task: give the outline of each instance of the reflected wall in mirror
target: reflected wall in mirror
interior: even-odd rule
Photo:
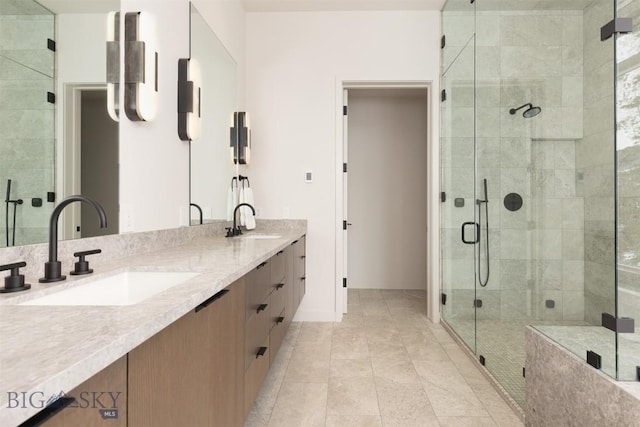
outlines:
[[[100,202],[107,212],[110,227],[106,231],[98,229],[93,212],[82,215],[82,207],[76,203],[64,212],[59,235],[64,239],[118,233],[118,125],[107,117],[106,103],[106,46],[107,12],[120,10],[120,0],[105,0],[86,2],[59,0],[0,0],[0,130],[0,182],[5,198],[5,209],[0,210],[0,247],[47,242],[49,217],[55,203],[72,194],[82,194]]]
[[[232,179],[237,175],[237,168],[231,161],[229,151],[230,137],[229,130],[232,125],[233,115],[237,108],[236,79],[237,64],[195,7],[191,4],[191,34],[190,57],[200,64],[202,78],[201,87],[201,135],[197,140],[190,142],[190,197],[191,203],[201,207],[204,220],[227,220],[227,198]],[[191,224],[199,224],[199,210],[194,205],[191,209]]]

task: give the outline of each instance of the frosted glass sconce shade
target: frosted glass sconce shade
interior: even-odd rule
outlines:
[[[119,121],[119,115],[120,101],[119,97],[120,77],[120,12],[110,12],[107,16],[107,28],[106,71],[107,93],[107,108],[109,116],[115,121]]]
[[[178,64],[178,132],[180,139],[184,141],[193,140],[197,140],[201,134],[201,72],[199,64],[195,59],[179,59]]]

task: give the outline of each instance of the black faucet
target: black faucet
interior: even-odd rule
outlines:
[[[106,213],[100,204],[82,195],[73,195],[62,200],[54,209],[50,217],[49,230],[49,261],[45,263],[45,273],[44,277],[39,279],[39,282],[46,283],[65,280],[67,277],[61,274],[61,263],[57,259],[57,247],[58,241],[57,234],[59,217],[63,209],[68,205],[74,202],[85,202],[92,206],[96,211],[98,215],[100,223],[100,228],[107,228],[107,222]]]
[[[199,224],[202,225],[203,223],[203,212],[201,208],[198,204],[194,203],[190,203],[190,207],[195,207],[199,212]]]
[[[232,237],[243,234],[239,226],[240,225],[236,226],[237,222],[236,217],[237,217],[237,213],[240,207],[245,206],[249,207],[253,213],[254,216],[255,214],[255,210],[253,206],[247,203],[240,203],[235,207],[233,215],[233,227],[231,228],[226,228],[227,232],[226,237]]]

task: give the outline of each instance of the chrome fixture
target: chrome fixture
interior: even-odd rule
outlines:
[[[96,211],[98,215],[100,223],[100,228],[107,228],[107,222],[106,213],[100,204],[82,195],[73,195],[62,200],[54,209],[50,217],[49,230],[49,260],[44,265],[45,273],[44,277],[40,278],[38,282],[47,283],[65,280],[67,277],[61,274],[61,262],[57,260],[58,228],[58,219],[63,209],[68,205],[74,202],[85,202],[92,206]]]
[[[531,118],[536,116],[541,113],[541,107],[534,106],[530,103],[527,103],[517,108],[513,108],[508,112],[512,115],[516,115],[514,114],[519,110],[523,108],[528,107],[523,113],[523,117],[526,118]]]
[[[236,226],[237,222],[237,213],[239,209],[243,206],[245,206],[249,207],[254,215],[255,215],[255,210],[253,206],[247,203],[239,203],[235,208],[233,214],[233,224],[232,228],[226,228],[227,232],[226,237],[232,237],[243,234],[239,226],[240,225]]]

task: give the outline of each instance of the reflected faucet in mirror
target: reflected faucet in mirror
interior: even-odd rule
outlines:
[[[226,237],[233,237],[239,235],[243,235],[238,221],[237,220],[237,213],[241,207],[245,206],[251,209],[254,216],[256,213],[254,208],[251,204],[245,203],[239,203],[235,208],[233,214],[233,224],[232,228],[226,228],[227,232]]]
[[[99,203],[82,195],[73,195],[62,200],[54,209],[51,215],[49,225],[49,260],[45,264],[45,273],[44,277],[39,279],[39,282],[46,283],[61,281],[67,278],[61,274],[61,263],[57,258],[58,230],[58,220],[61,213],[65,207],[74,202],[83,202],[88,204],[94,208],[98,215],[100,223],[100,228],[107,228],[107,220],[105,211]]]
[[[195,207],[199,212],[199,224],[202,225],[203,223],[203,213],[202,209],[198,204],[194,203],[190,203],[190,207]]]

